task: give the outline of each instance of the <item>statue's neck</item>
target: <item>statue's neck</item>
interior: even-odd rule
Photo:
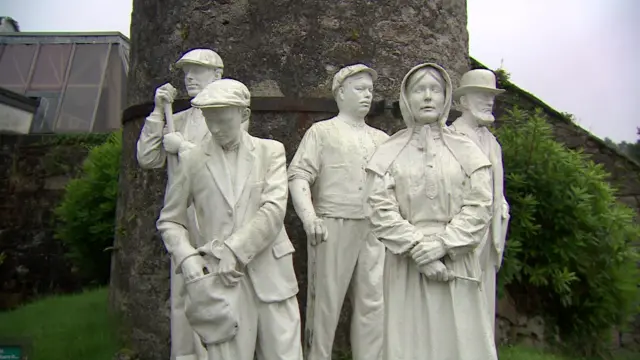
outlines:
[[[474,129],[478,128],[482,126],[479,122],[477,118],[470,112],[469,111],[465,111],[462,115],[458,121],[459,121],[463,124],[473,129]]]
[[[365,121],[364,117],[362,117],[350,114],[344,112],[340,112],[337,118],[346,123],[355,127],[361,127],[365,125]]]

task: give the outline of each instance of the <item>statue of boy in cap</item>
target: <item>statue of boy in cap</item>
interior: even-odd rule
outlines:
[[[201,142],[204,138],[208,131],[200,110],[196,108],[191,108],[173,115],[175,132],[169,132],[169,127],[165,125],[163,105],[173,103],[177,91],[171,84],[167,83],[156,89],[154,98],[155,104],[154,110],[146,119],[137,144],[137,156],[138,162],[143,169],[154,169],[163,167],[166,162],[168,175],[167,190],[177,175],[178,157]],[[205,358],[204,350],[187,321],[184,314],[185,302],[181,293],[184,286],[184,279],[174,271],[176,264],[171,264],[171,360],[195,360]],[[205,87],[212,82],[221,78],[223,71],[223,61],[217,53],[208,49],[195,49],[186,53],[177,61],[176,66],[184,71],[184,79],[187,91],[190,97],[195,97]],[[196,227],[193,206],[189,206],[189,228]]]
[[[190,102],[193,106],[201,110],[210,133],[201,144],[183,155],[177,179],[167,192],[157,225],[168,251],[187,283],[187,316],[206,346],[209,360],[253,360],[256,353],[260,360],[302,359],[300,314],[296,297],[298,288],[292,260],[294,248],[287,235],[284,224],[288,193],[285,150],[283,144],[274,140],[256,138],[248,134],[243,127],[250,117],[250,93],[245,85],[233,79],[221,79],[210,84]],[[187,208],[191,201],[195,204],[199,230],[195,245],[190,240],[190,232],[194,229],[188,228]]]
[[[288,169],[290,190],[294,207],[304,226],[308,242],[308,271],[309,275],[306,322],[305,356],[310,360],[320,360],[331,359],[333,342],[344,298],[349,288],[354,310],[351,329],[351,343],[354,360],[373,360],[381,358],[383,337],[383,283],[384,247],[371,233],[363,212],[363,207],[366,164],[379,145],[389,138],[387,134],[366,124],[364,119],[371,107],[373,86],[378,74],[372,69],[360,63],[342,68],[333,78],[332,91],[340,111],[336,117],[316,123],[307,130]]]
[[[465,73],[461,79],[461,86],[454,91],[454,99],[458,101],[463,111],[462,115],[452,123],[451,128],[457,132],[466,136],[476,144],[489,159],[492,165],[493,180],[493,215],[485,243],[480,252],[480,260],[483,272],[483,285],[485,292],[490,320],[495,334],[495,317],[496,275],[501,265],[506,239],[509,217],[509,207],[504,194],[504,179],[501,147],[494,135],[486,128],[496,120],[492,112],[495,96],[505,91],[496,87],[496,79],[493,71],[482,69],[476,69]]]

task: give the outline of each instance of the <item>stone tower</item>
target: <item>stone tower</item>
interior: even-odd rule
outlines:
[[[169,258],[154,225],[162,204],[165,185],[165,170],[142,171],[135,160],[136,143],[145,117],[151,110],[154,88],[170,80],[176,88],[183,89],[183,78],[170,67],[184,52],[197,47],[211,48],[220,54],[225,64],[224,76],[243,81],[252,91],[252,118],[250,132],[255,136],[275,139],[285,144],[288,160],[292,157],[304,132],[315,121],[329,118],[338,112],[330,91],[333,74],[343,66],[358,62],[371,66],[378,72],[370,124],[392,134],[403,126],[391,104],[398,99],[400,82],[407,71],[415,65],[427,61],[439,63],[448,70],[455,84],[469,66],[466,0],[384,0],[315,1],[305,0],[243,0],[231,1],[133,0],[130,66],[128,82],[128,109],[124,115],[123,148],[110,299],[112,307],[120,316],[123,331],[131,346],[145,360],[167,360],[169,351]],[[284,226],[297,249],[294,259],[300,284],[299,303],[304,312],[306,293],[306,237],[290,203]],[[341,326],[336,335],[336,352],[344,352],[348,346],[348,326]]]

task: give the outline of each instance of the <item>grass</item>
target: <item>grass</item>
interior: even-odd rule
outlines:
[[[108,291],[105,287],[97,290],[90,290],[80,294],[49,297],[25,306],[13,311],[0,313],[0,341],[4,338],[22,338],[31,341],[32,346],[30,356],[30,360],[65,360],[76,359],[99,360],[111,360],[116,352],[121,348],[118,338],[114,320],[110,317],[107,305]],[[578,358],[565,357],[519,346],[507,346],[500,349],[500,360],[583,360]],[[640,359],[640,355],[636,353],[616,356],[615,360],[625,360]]]
[[[518,346],[505,346],[500,349],[499,356],[500,360],[594,360],[581,357],[570,357],[553,354],[539,350]],[[619,351],[615,353],[614,352],[612,360],[635,360],[640,359],[640,355],[636,352]]]
[[[108,289],[104,288],[74,295],[54,296],[26,305],[13,311],[0,313],[0,339],[15,338],[31,341],[31,350],[29,358],[33,360],[68,360],[73,359],[110,360],[120,347],[114,328],[113,321],[110,317],[107,308]]]

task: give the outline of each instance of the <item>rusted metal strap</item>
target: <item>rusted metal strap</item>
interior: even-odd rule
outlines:
[[[334,99],[326,98],[304,98],[282,97],[253,97],[251,100],[251,110],[255,112],[306,112],[329,113],[338,113],[338,108]],[[131,106],[124,110],[122,120],[123,125],[132,120],[147,117],[153,110],[154,104],[151,102]],[[382,114],[386,109],[390,109],[395,116],[399,117],[400,114],[397,101],[392,103],[384,100],[380,100],[372,103],[368,116],[376,116]],[[190,108],[190,99],[176,99],[173,104],[173,111],[176,113]]]

